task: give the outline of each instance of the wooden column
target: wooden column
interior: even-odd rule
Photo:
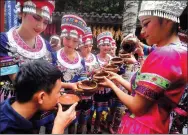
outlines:
[[[5,22],[4,13],[4,0],[0,0],[0,17],[1,23],[0,28],[0,32],[4,32],[4,20]]]

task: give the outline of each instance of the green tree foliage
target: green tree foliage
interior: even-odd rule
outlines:
[[[85,13],[95,12],[100,14],[103,13],[120,14],[124,13],[123,12],[124,0],[56,0],[56,11],[65,12],[69,11],[74,12],[80,12]]]

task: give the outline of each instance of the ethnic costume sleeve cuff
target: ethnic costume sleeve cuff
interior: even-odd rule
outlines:
[[[18,65],[14,62],[13,58],[6,56],[8,57],[1,57],[0,60],[0,68],[1,66],[0,71],[0,76],[8,75],[12,74],[17,73],[19,69]]]
[[[159,98],[163,92],[165,90],[170,86],[170,82],[166,79],[161,76],[157,75],[158,74],[148,73],[141,73],[137,72],[137,76],[136,76],[135,81],[132,85],[132,88],[135,89],[135,92],[148,99],[154,101],[159,99]]]

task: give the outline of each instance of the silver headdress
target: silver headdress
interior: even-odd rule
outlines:
[[[171,1],[167,0],[169,1],[144,1],[142,2],[140,11],[138,16],[140,16],[138,17],[150,15],[152,16],[156,16],[171,20],[174,22],[178,23],[180,22],[179,18],[183,11],[187,5],[187,1]]]
[[[51,21],[52,17],[51,17],[55,7],[55,1],[53,0],[39,0],[41,1],[37,0],[17,0],[16,11],[17,13],[21,13],[22,12],[27,13],[36,14],[36,12],[37,8],[41,9],[41,11],[40,15],[43,17],[45,17]]]

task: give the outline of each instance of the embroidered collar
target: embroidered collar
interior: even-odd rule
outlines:
[[[30,52],[37,52],[41,50],[43,45],[41,39],[37,36],[35,40],[36,41],[35,44],[35,48],[32,48],[27,45],[22,39],[16,31],[16,29],[14,29],[12,33],[13,34],[13,38],[17,44],[17,45],[26,50]]]
[[[97,61],[95,56],[91,53],[90,54],[90,55],[88,59],[85,59],[86,66],[87,65],[95,65]]]
[[[90,63],[94,60],[94,59],[91,53],[90,53],[88,58],[87,59],[85,58],[84,57],[85,61],[85,62]]]
[[[69,64],[74,64],[78,62],[78,54],[77,56],[73,61],[69,60],[66,55],[63,49],[60,51],[61,58],[66,62]]]
[[[66,56],[63,49],[64,48],[60,49],[57,53],[57,58],[60,64],[65,67],[68,68],[73,69],[77,68],[81,66],[81,58],[78,52],[76,52],[77,56],[74,60],[75,61],[70,61]]]
[[[14,27],[8,31],[7,34],[8,39],[10,47],[15,48],[18,53],[23,56],[30,59],[37,59],[41,58],[45,56],[47,50],[45,42],[41,36],[39,34],[36,38],[35,48],[30,48],[21,38],[16,31],[16,27]]]
[[[101,59],[99,55],[100,54],[97,55],[99,63],[103,65],[109,62],[110,58],[107,54],[107,58],[105,59]]]

